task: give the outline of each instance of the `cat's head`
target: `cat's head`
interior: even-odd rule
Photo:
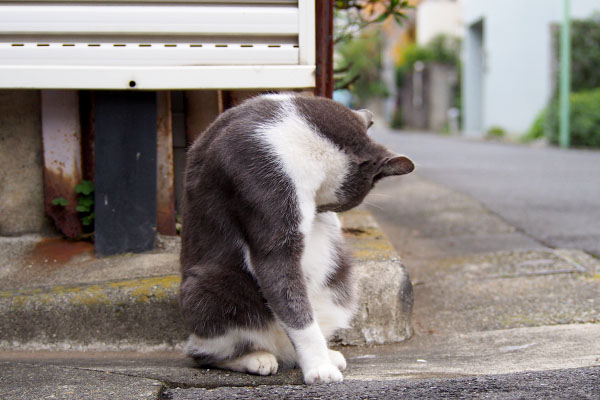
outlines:
[[[346,147],[349,163],[348,170],[335,194],[338,199],[337,204],[327,204],[319,207],[320,211],[328,211],[343,212],[355,207],[361,203],[378,181],[386,177],[408,174],[414,170],[414,163],[405,156],[395,154],[383,146],[374,142],[367,134],[367,130],[372,124],[372,113],[367,110],[352,111],[364,123],[364,128],[361,133],[360,148]]]
[[[342,105],[331,100],[314,98],[308,101],[312,104],[312,112],[308,112],[308,107],[303,107],[306,114],[314,125],[345,154],[347,162],[343,176],[340,176],[335,193],[336,201],[318,205],[318,211],[332,211],[339,212],[346,211],[360,204],[378,181],[386,177],[402,175],[412,172],[414,168],[413,162],[407,157],[395,154],[383,146],[373,141],[366,132],[373,122],[373,114],[367,110],[353,111]]]

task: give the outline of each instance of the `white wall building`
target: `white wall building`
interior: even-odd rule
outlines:
[[[547,103],[552,93],[551,26],[562,22],[563,12],[563,0],[463,0],[465,32],[464,46],[463,95],[464,131],[466,135],[478,136],[493,126],[500,126],[510,133],[523,133],[529,129],[535,118]],[[600,11],[600,0],[571,0],[571,17],[575,19],[588,18],[596,11]]]
[[[461,6],[462,2],[454,0],[425,0],[418,6],[416,16],[416,42],[420,45],[426,45],[436,36],[440,34],[445,34],[451,36],[461,37],[463,33],[462,13]]]

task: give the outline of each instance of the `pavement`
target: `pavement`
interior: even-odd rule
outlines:
[[[176,343],[152,347],[139,331],[149,329],[142,312],[132,322],[120,317],[130,297],[155,307],[168,292],[160,292],[168,284],[150,281],[168,276],[162,268],[174,268],[168,258],[145,270],[143,259],[152,255],[130,255],[128,264],[124,259],[81,262],[81,253],[74,254],[67,263],[81,264],[79,272],[54,266],[54,258],[37,257],[37,263],[51,264],[47,270],[37,267],[14,269],[0,267],[1,294],[17,297],[15,284],[21,279],[26,296],[15,303],[43,305],[53,291],[70,305],[84,303],[90,299],[78,289],[92,290],[94,300],[109,287],[122,295],[120,303],[123,309],[114,311],[112,320],[131,327],[120,331],[138,339],[113,347],[107,345],[106,327],[87,322],[87,346],[77,347],[27,346],[17,340],[5,341],[0,356],[0,397],[8,399],[34,398],[96,399],[291,398],[600,398],[600,263],[586,240],[579,242],[571,235],[562,247],[547,238],[569,237],[570,224],[552,227],[561,234],[540,237],[527,228],[527,219],[512,221],[478,197],[435,175],[436,167],[420,155],[398,149],[417,161],[417,171],[405,177],[383,180],[366,200],[365,208],[346,218],[347,234],[356,257],[363,260],[362,265],[385,260],[398,265],[396,250],[409,274],[413,289],[412,338],[396,343],[355,346],[335,345],[349,360],[343,384],[305,387],[298,370],[285,370],[268,378],[211,369],[198,369],[180,354]],[[362,286],[366,292],[390,283],[390,268],[372,272],[369,285]],[[376,131],[376,139],[390,141],[387,145],[408,148],[406,136]],[[23,261],[22,250],[30,253],[38,245],[13,244],[3,258]],[[460,143],[469,147],[471,142],[440,137],[441,143],[459,159]],[[115,282],[150,280],[143,291]],[[407,305],[411,300],[405,283],[392,289],[397,293],[404,290],[400,303]],[[176,244],[163,243],[157,254],[176,254]],[[176,321],[163,324],[153,316],[150,322],[169,333]],[[480,152],[497,152],[496,144],[477,143]],[[421,152],[426,153],[437,139],[426,135]],[[105,314],[85,314],[80,317],[87,321],[101,320]],[[80,280],[89,273],[101,280],[82,285]],[[367,312],[388,289],[370,298]],[[445,164],[439,150],[437,158],[451,176],[452,164]],[[88,340],[95,335],[105,338],[94,347]],[[117,272],[127,264],[137,273]],[[69,274],[72,284],[59,287]],[[410,321],[401,318],[405,334]],[[2,323],[3,333],[15,322]],[[406,282],[403,272],[393,278]],[[418,138],[412,138],[413,148],[418,149]],[[120,273],[127,278],[113,280]],[[517,189],[509,198],[520,196]],[[21,334],[29,332],[24,323]],[[73,313],[72,326],[78,322]],[[555,203],[558,210],[565,204]]]

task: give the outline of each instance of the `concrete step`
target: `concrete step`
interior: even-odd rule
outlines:
[[[90,245],[34,236],[0,239],[0,259],[6,260],[0,269],[0,349],[109,350],[133,350],[140,351],[179,348],[186,337],[179,311],[177,299],[180,279],[178,272],[179,239],[159,237],[156,250],[150,253],[121,255],[99,259],[93,256]],[[334,340],[338,344],[359,345],[401,342],[411,336],[412,286],[406,270],[388,240],[367,211],[359,209],[342,215],[346,238],[356,260],[356,270],[360,284],[360,306],[352,327],[338,334]]]

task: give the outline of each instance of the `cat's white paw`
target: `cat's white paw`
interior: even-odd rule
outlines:
[[[345,358],[341,352],[329,349],[329,355],[331,362],[340,370],[338,371],[343,371],[346,369],[347,365]]]
[[[260,375],[268,375],[275,374],[278,369],[278,365],[276,357],[272,354],[267,352],[261,351],[250,353],[241,357],[245,366],[247,372],[250,373]]]
[[[306,384],[317,384],[321,383],[342,382],[343,380],[343,376],[339,370],[334,364],[330,363],[325,363],[317,366],[313,368],[308,369],[304,374],[304,379]]]
[[[223,361],[216,364],[217,367],[230,370],[260,375],[268,375],[275,374],[278,369],[278,365],[276,357],[272,354],[264,351],[257,351],[255,352],[249,353],[235,359]]]

